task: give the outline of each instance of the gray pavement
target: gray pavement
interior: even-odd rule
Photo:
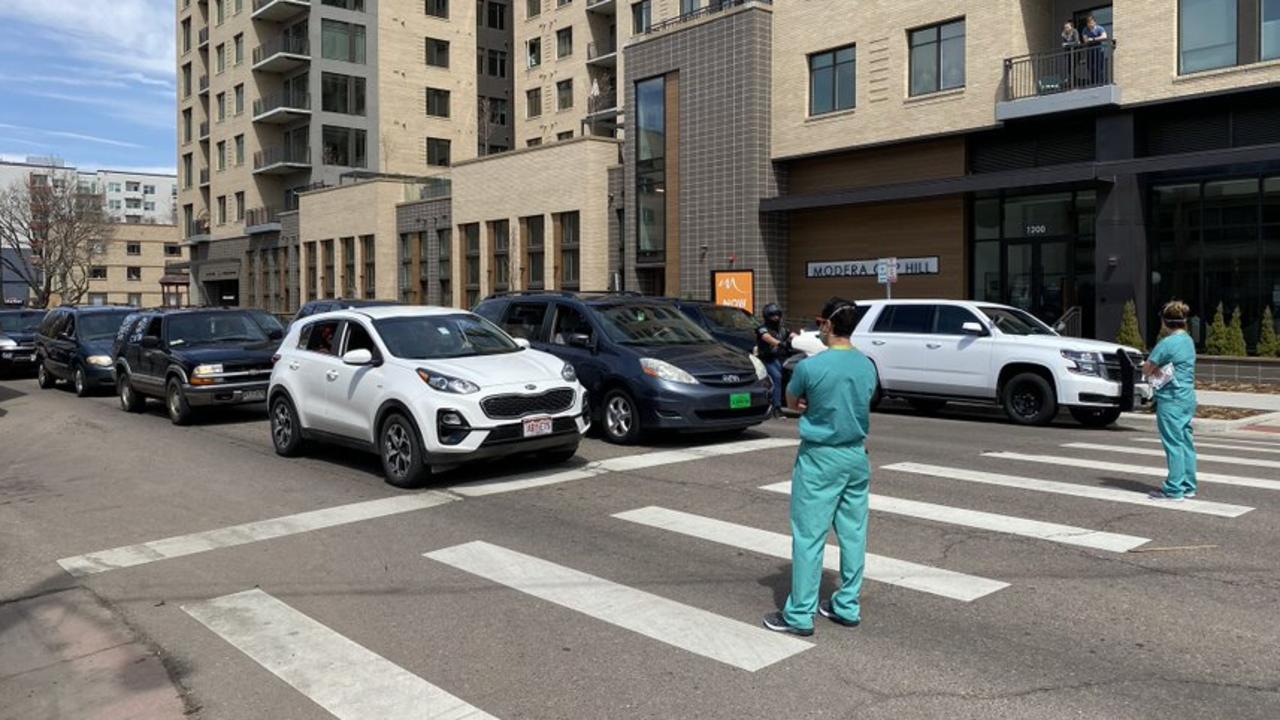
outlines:
[[[616,448],[591,439],[568,467],[542,467],[523,461],[456,472],[426,491],[406,494],[382,483],[375,458],[326,449],[292,460],[275,457],[258,407],[219,412],[190,428],[171,427],[157,406],[141,416],[122,413],[111,398],[79,399],[16,379],[0,385],[0,612],[18,600],[84,593],[106,610],[91,616],[155,653],[190,716],[212,719],[461,717],[470,710],[499,718],[1280,718],[1280,490],[1230,479],[1280,481],[1280,438],[1220,432],[1213,441],[1248,448],[1212,452],[1260,464],[1204,462],[1202,470],[1227,477],[1202,484],[1200,500],[1252,509],[1233,518],[1131,501],[1159,479],[1123,467],[1160,467],[1161,459],[1127,450],[1157,448],[1149,424],[1091,432],[1065,422],[1050,428],[1014,428],[985,411],[946,412],[932,419],[892,408],[872,416],[873,493],[899,501],[896,512],[872,511],[869,552],[915,567],[880,566],[864,587],[864,624],[852,631],[821,620],[805,646],[778,649],[752,631],[789,590],[789,561],[769,554],[766,540],[788,534],[787,497],[760,487],[789,479],[796,425],[779,420],[740,437],[667,439],[647,448]],[[15,711],[17,697],[86,685],[70,662],[44,688],[0,654],[0,718],[73,717]],[[57,561],[84,555],[133,565],[73,577]],[[1103,546],[1121,535],[1139,539],[1131,552],[1068,544],[1085,536]],[[629,520],[648,507],[692,524],[660,526]],[[157,689],[120,672],[115,682],[122,698]],[[29,631],[16,620],[0,625],[0,648]],[[1045,456],[1113,463],[1105,470],[1050,463]],[[976,580],[981,594],[967,601],[947,594]],[[1108,450],[1063,448],[1068,442],[1108,446]],[[934,519],[911,516],[925,503]]]

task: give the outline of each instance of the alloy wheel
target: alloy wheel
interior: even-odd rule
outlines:
[[[628,401],[619,395],[611,398],[606,408],[606,425],[610,434],[615,437],[625,437],[631,430],[633,419],[633,411]]]
[[[277,448],[287,448],[293,436],[293,422],[292,415],[285,401],[277,401],[272,417],[272,427],[273,435]]]
[[[170,416],[176,418],[181,414],[179,393],[178,395],[176,388],[171,387],[168,394],[167,403],[168,409]]]
[[[130,408],[133,404],[132,390],[127,380],[122,380],[120,383],[120,398],[122,406],[126,410]]]
[[[87,384],[84,371],[82,368],[77,368],[74,374],[74,387],[77,395],[84,395]]]
[[[384,432],[383,448],[385,463],[388,470],[398,478],[403,478],[408,474],[413,458],[413,449],[406,428],[398,422],[392,422]]]

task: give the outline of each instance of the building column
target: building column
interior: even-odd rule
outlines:
[[[1143,185],[1138,175],[1128,174],[1104,178],[1098,189],[1096,221],[1095,273],[1097,280],[1095,306],[1095,334],[1098,339],[1114,340],[1120,327],[1125,303],[1131,300],[1135,303],[1139,327],[1145,337],[1149,303],[1149,274]],[[1134,158],[1135,153],[1135,131],[1133,114],[1100,115],[1096,125],[1096,160],[1101,162]]]

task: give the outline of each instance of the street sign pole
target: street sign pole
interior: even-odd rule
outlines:
[[[898,262],[896,257],[882,258],[878,261],[876,268],[877,270],[877,281],[886,287],[886,299],[892,299],[892,285],[896,282],[898,273]]]

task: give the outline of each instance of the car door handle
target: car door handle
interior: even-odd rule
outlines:
[[[292,370],[298,370],[300,367],[300,363],[296,361],[289,363],[288,367]]]
[[[930,349],[937,349],[941,348],[941,344],[937,343],[928,343],[927,342],[926,347]]]
[[[326,376],[328,380],[332,381],[337,380],[339,376],[339,372],[335,370],[331,370],[326,372]]]
[[[885,345],[886,341],[882,340],[874,340],[873,339],[872,344],[876,346],[881,346]]]

